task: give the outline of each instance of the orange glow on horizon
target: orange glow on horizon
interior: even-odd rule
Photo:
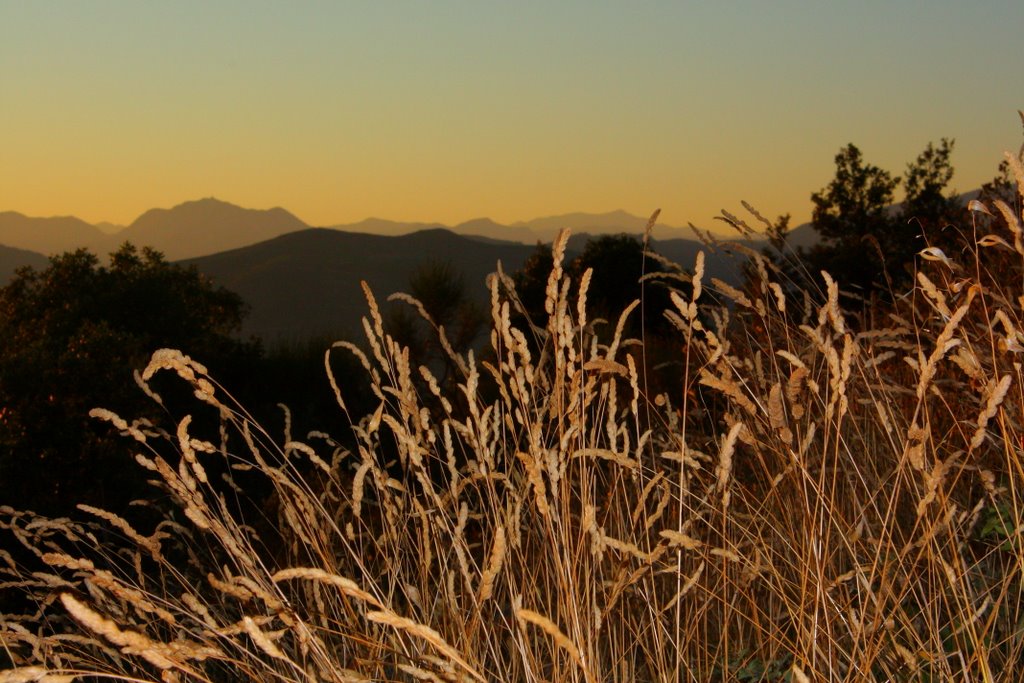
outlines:
[[[1016,27],[1024,24],[1024,5],[1012,4],[982,13],[946,0],[929,6],[925,23],[920,8],[829,6],[814,11],[752,4],[742,13],[726,7],[661,5],[625,8],[572,1],[544,7],[404,5],[253,8],[239,1],[200,9],[191,5],[64,5],[58,14],[33,3],[7,6],[0,22],[0,81],[5,84],[4,126],[0,127],[0,208],[35,216],[74,215],[92,223],[129,224],[144,211],[211,196],[248,208],[284,207],[311,226],[347,224],[370,217],[451,225],[485,216],[503,224],[572,212],[601,213],[621,209],[642,217],[661,207],[664,225],[713,227],[720,208],[739,213],[744,199],[770,218],[790,212],[796,225],[810,218],[809,196],[832,178],[834,154],[849,141],[858,145],[869,161],[899,175],[929,141],[956,137],[954,186],[965,192],[992,178],[1004,150],[1019,144],[1017,78]]]

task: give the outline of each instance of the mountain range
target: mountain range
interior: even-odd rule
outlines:
[[[620,211],[603,214],[574,213],[505,225],[483,218],[448,227],[430,223],[402,223],[373,218],[350,224],[315,229],[282,208],[255,211],[210,198],[148,211],[122,230],[108,224],[92,225],[74,217],[32,218],[13,212],[0,212],[0,284],[7,281],[17,266],[45,267],[45,255],[85,247],[99,254],[109,253],[126,241],[162,251],[169,260],[195,266],[215,282],[239,293],[252,309],[243,333],[257,335],[269,341],[356,332],[367,309],[359,283],[366,279],[380,300],[407,287],[409,276],[424,262],[443,259],[464,275],[470,290],[480,300],[486,299],[485,278],[500,260],[507,273],[519,269],[540,241],[549,243],[562,227],[574,230],[568,250],[578,254],[591,234],[642,233],[648,220]],[[652,245],[661,255],[689,267],[703,245],[682,229],[656,226]],[[707,274],[736,283],[741,260],[717,250],[707,253]],[[806,228],[794,231],[801,242],[808,238]],[[747,247],[760,248],[764,242],[747,242]]]
[[[0,245],[37,252],[47,256],[82,247],[101,254],[110,252],[126,241],[155,248],[172,261],[203,256],[249,245],[295,231],[313,227],[281,207],[264,210],[248,209],[213,198],[185,202],[169,209],[157,208],[148,210],[126,227],[118,227],[106,222],[93,225],[74,217],[29,217],[13,211],[0,212]],[[487,218],[478,218],[452,226],[425,222],[400,222],[371,218],[358,222],[324,227],[349,232],[395,236],[433,228],[446,228],[457,234],[532,245],[539,241],[550,242],[562,228],[570,228],[574,233],[601,234],[624,232],[635,234],[642,232],[648,220],[622,211],[598,214],[575,213],[546,217],[504,225]],[[654,235],[661,239],[693,239],[693,233],[687,229],[657,224]]]
[[[150,246],[162,252],[170,260],[179,260],[240,247],[310,227],[285,209],[253,210],[210,198],[183,203],[171,209],[151,209],[142,214],[128,226],[119,229],[111,224],[92,225],[74,217],[32,218],[13,211],[0,212],[0,245],[34,251],[48,256],[83,247],[101,254],[109,253],[126,241],[139,246]]]

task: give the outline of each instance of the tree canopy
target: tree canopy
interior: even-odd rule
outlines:
[[[620,315],[629,304],[638,299],[644,302],[646,333],[662,332],[665,324],[661,313],[670,305],[667,289],[658,284],[641,282],[643,275],[660,269],[659,265],[645,254],[645,247],[638,237],[622,233],[597,236],[587,241],[582,252],[570,261],[564,269],[578,289],[582,277],[588,268],[593,268],[593,276],[587,292],[587,310],[590,319],[601,318],[614,327]],[[512,277],[517,293],[533,324],[543,326],[546,320],[544,305],[548,278],[553,266],[552,245],[539,243],[534,252]],[[641,311],[632,314],[627,324],[627,334],[639,336]]]
[[[798,251],[795,258],[784,258],[779,261],[796,285],[803,286],[817,281],[821,270],[828,271],[845,289],[867,297],[881,295],[884,299],[897,294],[911,282],[915,255],[927,246],[954,246],[959,238],[955,231],[947,231],[948,226],[957,224],[963,216],[962,201],[948,189],[954,173],[951,157],[955,141],[943,138],[937,146],[930,142],[900,177],[866,161],[858,147],[851,143],[841,149],[835,158],[835,176],[825,187],[810,196],[813,204],[812,225],[821,238],[819,244],[810,249]],[[771,241],[773,246],[780,253],[785,229]],[[904,201],[896,204],[896,191],[902,184]]]
[[[625,329],[627,336],[644,337],[668,332],[670,327],[662,313],[672,307],[667,288],[657,281],[641,281],[642,276],[662,269],[658,263],[647,255],[654,250],[644,245],[639,237],[625,234],[599,236],[588,241],[582,253],[571,262],[567,270],[577,282],[588,268],[593,268],[594,274],[587,293],[587,307],[591,318],[600,317],[606,319],[613,330],[623,310],[635,300],[641,300],[642,306],[632,313]]]
[[[132,382],[132,371],[143,367],[155,348],[175,347],[218,370],[221,377],[230,378],[260,351],[256,344],[239,341],[236,337],[246,310],[240,296],[210,283],[194,269],[167,263],[159,252],[125,245],[104,265],[86,249],[54,256],[45,270],[21,269],[8,285],[0,289],[0,502],[51,514],[63,514],[79,501],[116,510],[138,492],[134,467],[128,467],[123,446],[109,437],[109,432],[87,415],[93,407],[109,408],[127,417],[152,416],[156,407]],[[68,487],[75,487],[73,500],[67,499]]]
[[[442,329],[451,349],[458,353],[463,353],[472,348],[479,339],[487,324],[487,311],[480,303],[472,298],[464,276],[448,261],[429,261],[422,264],[409,276],[407,293],[420,304],[434,326]],[[403,303],[388,309],[387,327],[390,334],[402,344],[409,347],[413,365],[426,365],[438,375],[439,382],[445,383],[458,380],[457,366],[439,340],[439,329],[433,329],[420,312]]]

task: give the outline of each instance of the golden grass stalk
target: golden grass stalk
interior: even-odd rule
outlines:
[[[473,678],[482,682],[486,680],[474,667],[461,656],[458,651],[445,641],[438,632],[427,626],[388,611],[372,611],[367,613],[366,617],[369,621],[386,625],[408,633],[429,643],[447,658],[458,665]]]
[[[549,636],[557,647],[565,651],[578,666],[585,669],[584,663],[577,647],[562,631],[558,626],[547,617],[536,612],[525,608],[517,608],[515,613],[517,618],[523,622],[536,626]]]

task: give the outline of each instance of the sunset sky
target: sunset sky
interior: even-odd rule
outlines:
[[[661,206],[664,224],[708,226],[721,207],[736,211],[745,199],[772,216],[790,211],[798,223],[810,217],[809,195],[831,179],[835,152],[849,141],[859,145],[868,161],[898,173],[932,140],[956,137],[954,187],[968,191],[993,176],[1003,151],[1021,145],[1021,123],[1015,111],[1024,107],[1024,2],[726,2],[254,2],[0,2],[0,209],[127,224],[147,209],[212,196],[251,208],[285,207],[312,225],[332,225],[374,217],[453,224],[484,215],[504,223],[575,211],[600,212],[622,209],[642,216]]]

